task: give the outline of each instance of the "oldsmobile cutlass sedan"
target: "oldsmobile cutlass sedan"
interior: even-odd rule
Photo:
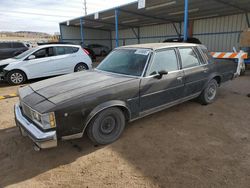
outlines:
[[[16,123],[24,136],[28,135],[38,148],[49,148],[57,146],[59,140],[65,140],[77,138],[81,138],[86,130],[89,138],[96,144],[108,144],[113,142],[120,137],[127,123],[164,109],[195,98],[198,98],[202,104],[209,104],[215,101],[218,86],[222,83],[233,78],[236,70],[236,64],[229,62],[216,62],[209,54],[206,48],[202,45],[179,43],[158,43],[154,44],[145,44],[121,47],[114,50],[109,54],[95,70],[76,73],[54,78],[36,83],[30,85],[19,89],[20,103],[15,105],[15,113]]]

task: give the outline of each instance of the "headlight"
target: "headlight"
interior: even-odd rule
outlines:
[[[34,110],[32,114],[33,120],[34,121],[40,126],[44,129],[46,129],[55,128],[56,126],[55,116],[54,112],[43,114],[41,114],[35,111]]]

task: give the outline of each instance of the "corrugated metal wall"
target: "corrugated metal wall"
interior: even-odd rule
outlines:
[[[193,28],[193,37],[199,38],[202,43],[207,46],[210,51],[232,51],[233,47],[239,48],[239,43],[238,45],[240,33],[247,28],[247,23],[246,18],[244,14],[235,15],[215,18],[203,19],[194,21]],[[177,35],[172,25],[173,24],[166,24],[162,25],[159,25],[144,27],[141,28],[141,43],[156,42],[162,42],[165,38],[177,37]],[[120,40],[119,43],[121,45],[137,44],[137,40],[131,29],[126,30],[119,31]],[[115,33],[113,30],[112,35],[112,43],[115,47]],[[183,29],[183,22],[181,27]]]
[[[199,38],[203,44],[207,46],[210,51],[232,51],[233,46],[234,47],[238,48],[239,46],[238,42],[240,33],[247,28],[247,23],[246,18],[244,14],[235,15],[215,18],[203,19],[194,21],[193,26],[193,37]],[[177,37],[177,35],[172,24],[164,24],[162,25],[148,26],[140,28],[140,43],[158,42],[162,42],[165,38]],[[84,32],[85,43],[96,43],[105,45],[111,47],[110,35],[110,31],[104,31],[88,29],[85,29]],[[61,28],[64,41],[73,41],[77,43],[81,42],[80,31],[80,27],[71,27],[63,26]],[[135,35],[131,28],[124,30],[119,30],[119,38],[120,36],[119,44],[120,46],[124,45],[137,44],[138,40]],[[115,48],[115,31],[112,31],[112,47]],[[177,28],[180,29],[179,27],[183,28],[183,24],[182,22],[180,27],[180,24],[176,24]],[[137,32],[137,30],[134,31]]]
[[[209,19],[198,20],[194,22],[193,36],[200,39],[202,43],[206,45],[210,50],[215,51],[232,51],[233,46],[234,47],[239,48],[239,38],[240,34],[243,30],[247,28],[247,23],[246,18],[244,14],[239,14],[241,15],[234,15],[230,16],[213,18]]]
[[[85,44],[101,44],[107,46],[111,48],[111,41],[110,32],[108,31],[99,30],[95,29],[91,29],[85,28],[84,31],[84,38]],[[80,27],[74,26],[66,26],[62,25],[61,27],[61,31],[62,39],[64,42],[71,42],[79,45],[81,42],[81,40]]]

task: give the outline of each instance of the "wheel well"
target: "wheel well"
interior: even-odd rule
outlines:
[[[120,105],[116,105],[114,106],[110,106],[99,111],[95,114],[89,119],[87,121],[84,128],[83,133],[87,127],[88,127],[90,123],[96,116],[97,115],[104,110],[106,110],[106,109],[115,107],[121,110],[124,114],[126,122],[128,122],[130,119],[130,114],[129,110],[125,107]]]
[[[220,76],[216,76],[212,79],[215,79],[217,82],[219,86],[221,83],[221,77]]]
[[[26,79],[28,79],[27,75],[23,70],[17,69],[12,69],[14,70],[10,70],[6,73],[5,77],[11,72],[17,71],[22,72],[25,76]]]
[[[80,62],[76,64],[74,69],[75,71],[76,66],[80,64],[84,64],[86,67],[88,71],[89,68],[87,64],[83,62]]]

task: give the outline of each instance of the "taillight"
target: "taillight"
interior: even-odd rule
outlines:
[[[83,48],[83,50],[88,56],[90,54],[87,50]]]

